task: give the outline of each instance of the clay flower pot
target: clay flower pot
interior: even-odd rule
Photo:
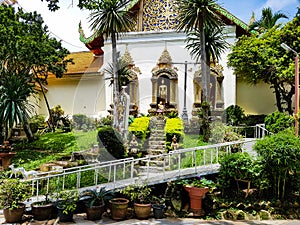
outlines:
[[[206,194],[209,190],[209,187],[201,188],[190,186],[184,186],[184,189],[189,193],[190,201],[190,209],[194,216],[202,216],[204,215],[204,211],[202,208],[202,200]]]

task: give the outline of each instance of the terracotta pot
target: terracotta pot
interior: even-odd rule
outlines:
[[[204,215],[204,212],[202,208],[202,200],[203,198],[209,190],[209,188],[201,188],[189,186],[184,186],[184,189],[189,193],[190,201],[190,209],[192,213],[196,216],[200,216]]]
[[[32,215],[33,215],[35,220],[46,220],[51,218],[52,212],[53,204],[51,203],[43,205],[40,205],[33,203],[31,205],[32,211],[31,209]]]
[[[150,202],[149,204],[144,204],[134,203],[134,208],[135,214],[138,219],[146,219],[150,216],[151,210],[151,206]]]
[[[111,205],[111,215],[112,219],[117,220],[121,220],[126,218],[127,211],[129,200],[125,198],[114,198],[109,201]]]
[[[6,223],[16,223],[22,221],[22,217],[24,213],[26,205],[22,203],[20,205],[19,203],[19,208],[18,208],[11,210],[7,209],[3,209],[4,216],[6,221]]]
[[[90,220],[100,220],[102,218],[102,214],[103,214],[105,210],[105,206],[104,204],[99,206],[95,206],[87,207],[86,209],[87,219]]]

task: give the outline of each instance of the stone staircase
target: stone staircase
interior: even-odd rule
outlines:
[[[148,140],[148,146],[147,153],[150,155],[157,155],[165,153],[165,147],[166,149],[164,126],[165,128],[165,119],[162,117],[151,117],[150,122],[150,136]]]
[[[142,166],[138,169],[140,170],[139,174],[141,174],[145,173],[144,169],[147,168],[146,164],[150,163],[148,168],[149,172],[157,173],[162,171],[164,166],[163,158],[158,155],[162,154],[166,152],[165,131],[164,133],[165,121],[165,117],[160,117],[154,116],[150,118],[150,126],[149,124],[150,132],[150,136],[147,142],[147,154],[152,156],[150,161],[144,161],[145,166]]]

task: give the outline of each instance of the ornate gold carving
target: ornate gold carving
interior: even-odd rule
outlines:
[[[177,22],[176,17],[177,16],[176,9],[176,5],[170,0],[145,0],[144,3],[143,24],[143,31],[147,31],[170,30],[175,28]]]
[[[172,59],[167,49],[165,48],[163,52],[162,53],[162,54],[159,59],[158,64],[158,65],[161,64],[166,64],[171,65],[172,63]]]

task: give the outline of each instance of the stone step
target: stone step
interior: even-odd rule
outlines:
[[[165,140],[149,140],[148,143],[149,146],[156,145],[164,145],[165,147]]]
[[[160,144],[162,145],[156,144],[158,145],[148,145],[149,148],[154,149],[165,149],[165,145]]]
[[[166,149],[148,149],[148,153],[151,155],[157,155],[166,153],[165,150]]]

